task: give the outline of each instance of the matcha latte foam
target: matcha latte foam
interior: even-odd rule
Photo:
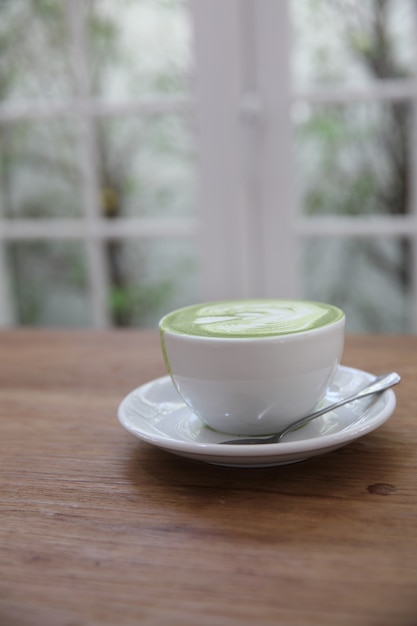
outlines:
[[[340,309],[332,305],[316,302],[300,300],[254,299],[250,300],[232,300],[199,304],[176,310],[162,318],[160,325],[161,332],[166,331],[177,334],[204,337],[237,338],[272,337],[301,333],[324,327],[343,318],[344,314]]]

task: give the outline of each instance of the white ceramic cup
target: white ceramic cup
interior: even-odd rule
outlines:
[[[300,300],[236,300],[201,304],[177,310],[163,317],[160,322],[161,343],[166,364],[174,385],[185,403],[211,428],[230,434],[259,435],[274,433],[295,420],[312,412],[323,397],[342,356],[344,342],[345,314],[339,309],[331,305]]]

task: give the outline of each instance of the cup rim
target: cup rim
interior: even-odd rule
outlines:
[[[307,336],[311,336],[319,334],[324,334],[335,327],[340,326],[344,328],[346,323],[346,315],[344,311],[335,305],[311,300],[296,299],[264,298],[253,299],[258,300],[289,302],[308,302],[328,305],[340,311],[341,316],[337,319],[318,327],[305,330],[286,333],[281,333],[258,336],[254,335],[244,336],[236,336],[230,335],[226,336],[206,335],[198,335],[193,333],[183,332],[179,332],[163,326],[165,319],[175,312],[190,308],[194,305],[179,308],[168,313],[160,319],[158,324],[161,336],[167,334],[173,337],[180,338],[185,341],[189,341],[207,343],[229,343],[278,342],[296,341],[298,339],[303,339]],[[208,304],[209,305],[218,302],[205,302],[200,305]],[[220,303],[225,301],[217,301]],[[249,301],[251,299],[244,299]]]

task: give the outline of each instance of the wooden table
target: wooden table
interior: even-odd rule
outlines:
[[[397,408],[390,420],[375,432],[335,452],[294,465],[263,469],[221,468],[177,457],[137,440],[123,430],[116,420],[117,405],[131,389],[165,373],[157,333],[136,331],[68,332],[20,330],[0,332],[0,439],[1,445],[0,626],[80,626],[137,624],[186,625],[296,625],[415,626],[417,622],[417,337],[348,337],[343,363],[377,373],[396,368],[404,380],[396,389]]]

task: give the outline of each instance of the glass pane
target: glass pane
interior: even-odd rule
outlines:
[[[391,333],[403,333],[412,332],[408,309],[411,287],[411,247],[408,241],[404,239],[384,237],[349,239],[339,237],[310,239],[304,243],[303,254],[304,296],[311,299],[330,302],[341,307],[346,312],[348,332]]]
[[[409,210],[410,192],[410,163],[412,128],[411,106],[402,102],[332,105],[309,105],[305,103],[299,113],[296,123],[296,153],[300,211],[306,215],[328,214],[333,215],[402,214]]]
[[[59,100],[69,96],[72,90],[71,74],[68,58],[69,35],[65,11],[65,3],[54,0],[10,0],[0,2],[0,101],[10,102],[21,99],[33,102]]]
[[[191,27],[187,4],[185,0],[125,0],[122,5],[112,0],[91,1],[90,12],[90,29],[93,69],[94,91],[107,99],[113,99],[160,94],[188,94],[191,57]]]
[[[414,0],[368,0],[361,2],[354,0],[292,0],[290,5],[293,25],[293,73],[295,85],[303,88],[314,85],[349,84],[361,84],[377,79],[388,79],[403,78],[414,73],[416,53],[416,24],[417,14]]]
[[[92,92],[108,99],[117,99],[152,94],[188,94],[191,57],[191,25],[186,0],[125,0],[121,3],[110,0],[83,0],[88,12],[89,43],[92,65]],[[0,3],[0,101],[30,100],[39,102],[64,101],[77,92],[72,64],[73,40],[67,6],[72,0],[7,0]]]
[[[34,122],[23,122],[0,126],[0,208],[4,217],[15,218],[72,217],[81,214],[81,178],[74,129],[71,123],[65,120],[50,120]]]
[[[79,242],[44,241],[40,242],[25,242],[8,244],[8,260],[15,303],[16,323],[21,325],[40,326],[80,327],[90,325],[89,299],[88,295],[86,262],[84,246]]]
[[[194,213],[194,188],[195,166],[193,139],[188,118],[176,115],[165,115],[146,118],[129,117],[97,121],[100,177],[103,193],[103,209],[105,214],[112,217],[138,216],[183,217]]]
[[[111,308],[113,323],[120,326],[142,326],[156,328],[160,317],[172,309],[192,303],[197,298],[197,254],[195,242],[181,237],[181,239],[154,239],[146,241],[109,242],[107,246],[107,255],[111,288]]]

